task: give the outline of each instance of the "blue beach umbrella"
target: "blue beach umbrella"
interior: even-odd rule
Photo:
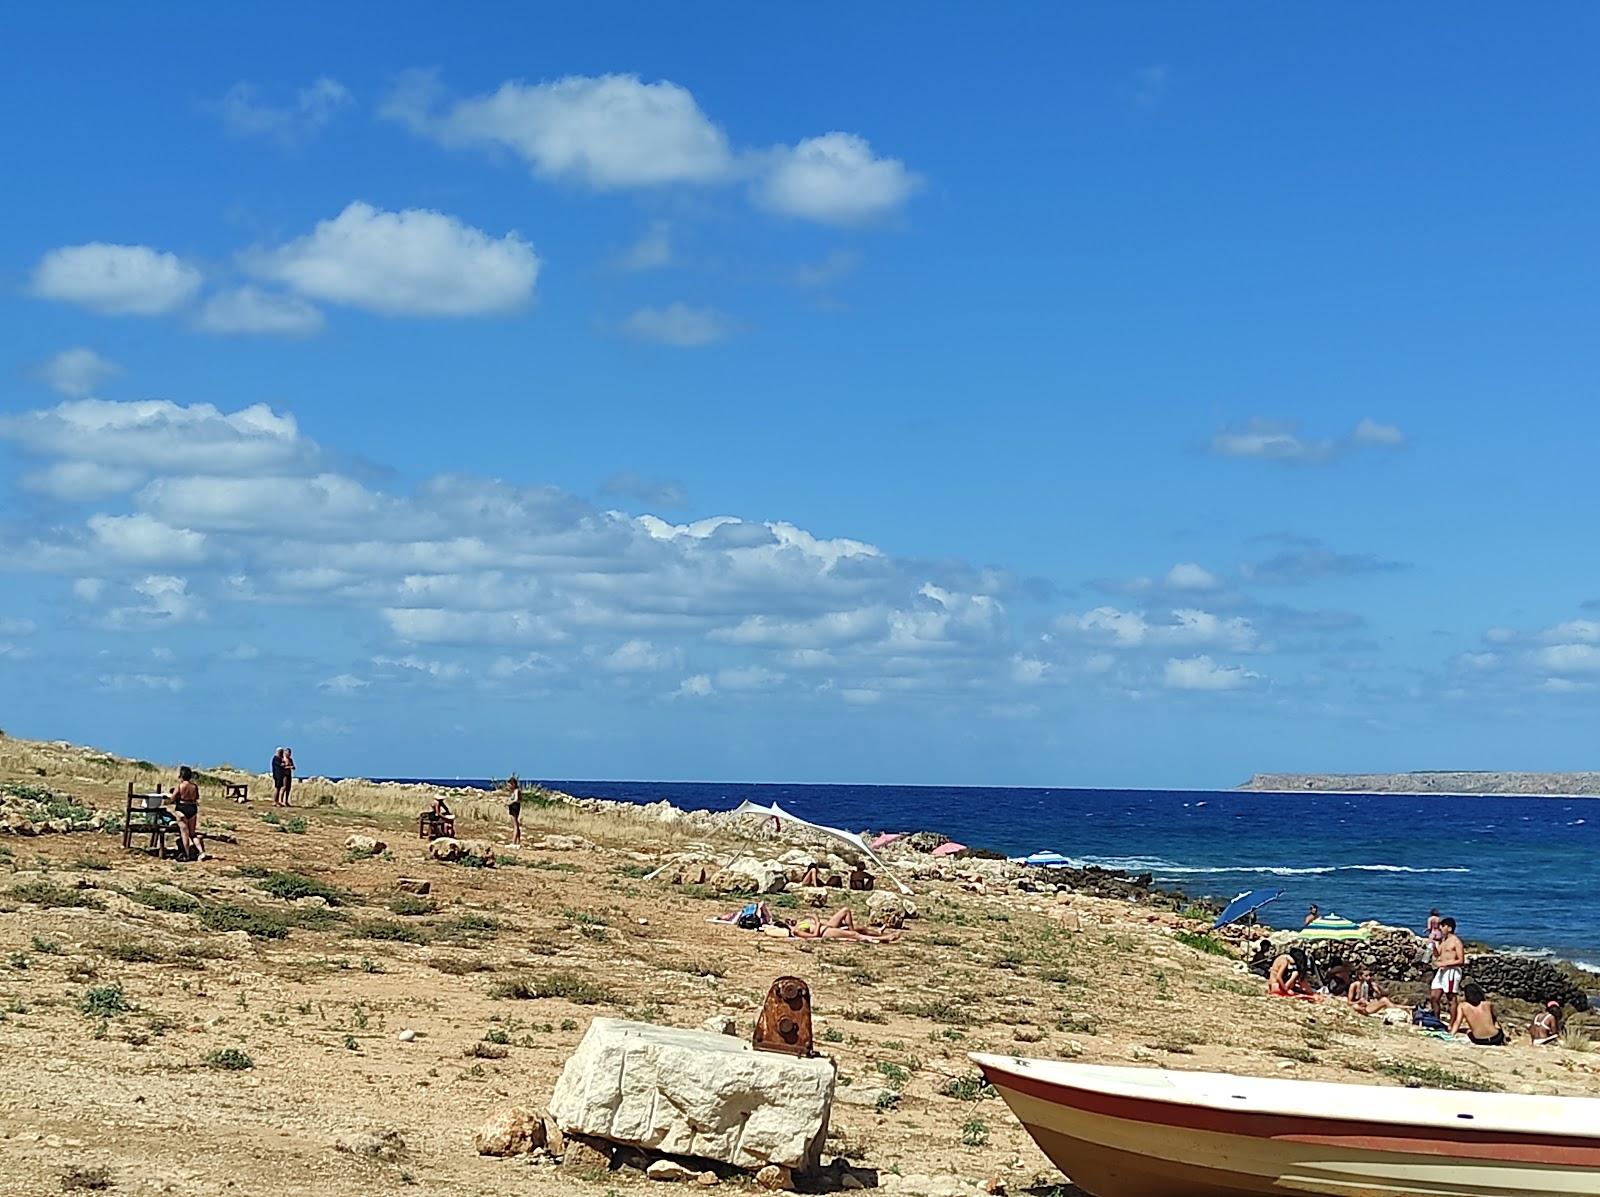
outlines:
[[[1213,925],[1213,929],[1219,929],[1241,919],[1282,896],[1285,891],[1275,888],[1263,888],[1240,894],[1220,913]]]

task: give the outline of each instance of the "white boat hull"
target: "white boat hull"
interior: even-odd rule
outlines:
[[[1193,1093],[1164,1094],[1151,1084],[1114,1087],[1092,1067],[982,1056],[974,1057],[1045,1154],[1078,1186],[1095,1197],[1224,1197],[1294,1193],[1356,1197],[1600,1197],[1600,1102],[1592,1099],[1526,1099],[1532,1102],[1573,1101],[1593,1108],[1596,1118],[1589,1135],[1473,1127],[1477,1115],[1464,1109],[1442,1121],[1401,1124],[1302,1111],[1279,1112],[1266,1108],[1256,1087],[1307,1084],[1281,1081],[1226,1085],[1232,1078],[1199,1074],[1160,1074],[1160,1070],[1102,1069],[1103,1074],[1182,1075],[1219,1081],[1218,1094],[1237,1087],[1239,1108],[1197,1099]],[[1391,1095],[1429,1092],[1353,1086],[1311,1085],[1318,1090]],[[1449,1094],[1447,1109],[1467,1106],[1484,1095]],[[1503,1109],[1505,1097],[1491,1098]]]

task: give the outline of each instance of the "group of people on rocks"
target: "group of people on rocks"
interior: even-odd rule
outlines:
[[[1464,1036],[1474,1045],[1501,1046],[1510,1042],[1492,1003],[1479,983],[1465,978],[1466,952],[1454,918],[1430,911],[1422,960],[1433,969],[1426,1008],[1434,1027]],[[1316,1001],[1328,997],[1344,1000],[1362,1015],[1373,1015],[1398,1006],[1367,966],[1354,970],[1344,962],[1334,962],[1319,973],[1302,947],[1294,946],[1275,954],[1267,970],[1267,994]],[[1558,1041],[1561,1033],[1561,1003],[1550,1000],[1533,1020],[1528,1032],[1530,1043],[1541,1047]],[[1320,916],[1316,906],[1312,906],[1305,920],[1307,926]],[[1422,1020],[1422,1006],[1418,1007],[1417,1019]]]

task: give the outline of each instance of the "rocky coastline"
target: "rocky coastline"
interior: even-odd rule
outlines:
[[[1600,772],[1432,771],[1395,773],[1320,774],[1316,773],[1256,773],[1236,789],[1243,791],[1278,793],[1312,792],[1457,796],[1466,795],[1514,797],[1600,797]]]

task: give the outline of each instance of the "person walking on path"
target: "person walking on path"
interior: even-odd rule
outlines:
[[[1456,933],[1456,919],[1447,916],[1440,920],[1441,938],[1435,951],[1433,963],[1436,970],[1430,986],[1429,1004],[1435,1016],[1445,1018],[1440,1006],[1444,997],[1449,999],[1449,1019],[1453,1021],[1461,994],[1465,959],[1464,944]]]
[[[171,792],[174,817],[179,833],[183,860],[204,860],[204,852],[199,848],[198,821],[199,790],[193,779],[193,773],[189,766],[182,766],[179,771],[179,781]]]

